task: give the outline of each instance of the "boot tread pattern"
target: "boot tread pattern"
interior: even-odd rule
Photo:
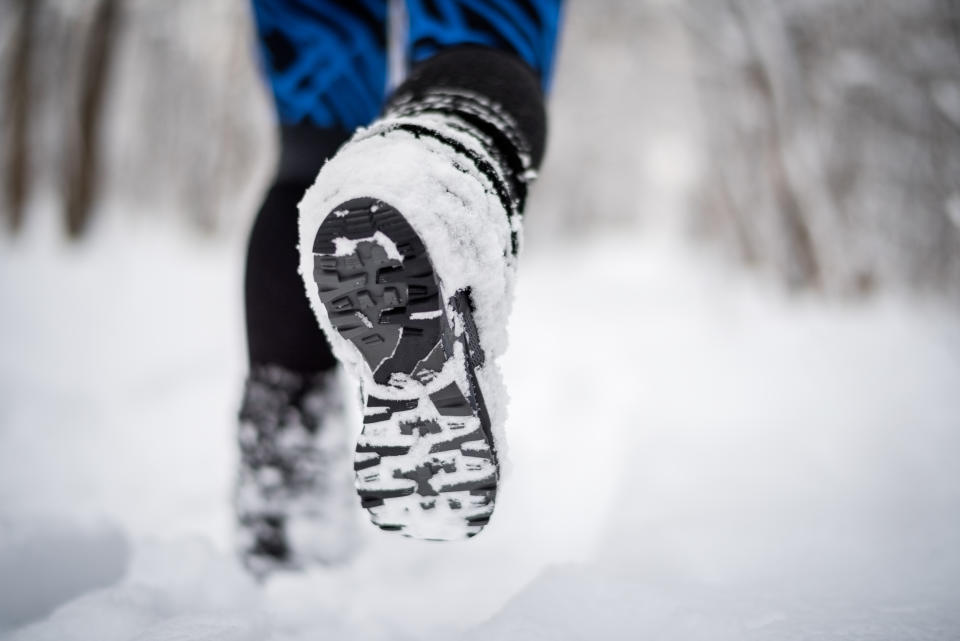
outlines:
[[[348,201],[333,210],[324,220],[315,236],[313,277],[321,301],[335,330],[355,346],[369,369],[362,431],[355,450],[356,487],[363,507],[369,510],[373,522],[383,529],[418,538],[448,540],[473,536],[485,526],[493,510],[499,473],[487,412],[476,380],[475,367],[483,363],[467,292],[458,292],[444,305],[440,285],[422,240],[399,211],[381,201],[365,198]]]

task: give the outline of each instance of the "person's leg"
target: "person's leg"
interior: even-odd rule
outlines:
[[[505,10],[506,2],[411,3],[412,54],[419,43],[446,37],[427,58],[419,62],[389,100],[385,115],[353,137],[323,169],[300,205],[301,269],[314,310],[341,358],[359,375],[364,393],[364,426],[355,453],[356,485],[363,505],[380,528],[425,539],[456,539],[475,535],[485,526],[493,510],[499,476],[498,446],[504,419],[504,396],[495,359],[503,350],[526,188],[542,158],[547,132],[542,92],[552,55],[527,59],[508,43],[506,22],[485,33],[477,15],[520,16]],[[416,19],[429,8],[431,17],[449,18],[451,27],[468,25],[457,39],[438,26],[434,36],[420,38]],[[554,12],[524,24],[557,25],[559,8],[552,2]],[[531,3],[511,3],[519,10]]]
[[[253,0],[253,6],[262,61],[273,95],[280,128],[281,155],[277,174],[253,226],[249,240],[245,285],[248,351],[251,367],[274,365],[305,374],[332,369],[336,362],[312,315],[296,272],[297,261],[296,204],[323,164],[358,126],[367,124],[378,115],[386,95],[386,0],[344,2],[335,0]]]
[[[240,414],[240,466],[235,501],[240,533],[240,549],[245,561],[258,574],[278,565],[295,566],[310,558],[328,559],[342,551],[349,531],[339,494],[349,498],[350,467],[343,468],[332,454],[347,428],[342,423],[344,395],[335,375],[336,360],[309,307],[297,269],[297,203],[320,169],[355,128],[374,119],[383,103],[386,80],[385,37],[386,0],[347,2],[332,0],[253,0],[253,6],[265,74],[273,94],[280,131],[281,153],[276,176],[255,219],[249,238],[245,278],[245,303],[249,368]],[[330,528],[316,527],[324,519]]]

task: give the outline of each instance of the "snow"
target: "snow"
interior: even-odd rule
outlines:
[[[737,272],[665,234],[628,232],[567,242],[534,242],[523,257],[503,371],[510,393],[511,474],[502,486],[496,514],[483,535],[462,544],[419,543],[363,527],[360,551],[350,564],[278,576],[258,586],[232,557],[229,497],[235,460],[234,423],[243,374],[241,293],[242,238],[199,239],[172,223],[108,215],[86,244],[64,248],[42,215],[16,244],[0,238],[0,636],[17,641],[88,639],[153,641],[339,638],[360,639],[955,639],[960,633],[960,396],[960,326],[954,313],[924,299],[879,298],[845,305],[785,296],[762,280]]]
[[[130,552],[126,538],[118,528],[105,523],[64,522],[51,517],[27,523],[10,519],[0,521],[0,576],[8,577],[2,584],[5,588],[0,606],[0,622],[23,623],[47,615],[58,605],[93,589],[107,586],[121,579],[126,568]],[[15,590],[12,581],[16,580]]]
[[[384,250],[388,258],[398,261],[402,263],[404,258],[392,240],[385,234],[379,231],[370,237],[352,240],[344,237],[334,238],[335,251],[334,256],[347,256],[351,255],[356,251],[356,247],[362,242],[374,243],[380,245]],[[345,215],[335,211],[332,215],[339,216]],[[370,211],[376,211],[375,204]]]

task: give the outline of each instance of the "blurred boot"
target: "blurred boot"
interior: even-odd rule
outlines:
[[[299,569],[312,562],[333,563],[349,558],[355,547],[356,536],[343,387],[337,370],[309,377],[275,366],[253,367],[246,384],[239,423],[240,464],[234,497],[238,531],[238,549],[246,566],[256,575],[262,576],[276,569]]]

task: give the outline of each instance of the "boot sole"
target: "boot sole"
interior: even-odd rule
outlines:
[[[455,292],[444,305],[442,288],[425,245],[401,213],[386,203],[366,197],[342,203],[324,219],[315,237],[313,279],[334,329],[357,348],[368,370],[364,379],[364,419],[355,454],[356,487],[363,506],[379,528],[415,538],[435,540],[463,539],[476,535],[487,523],[494,508],[499,471],[488,415],[475,371],[483,362],[483,352],[479,345],[468,291]]]

